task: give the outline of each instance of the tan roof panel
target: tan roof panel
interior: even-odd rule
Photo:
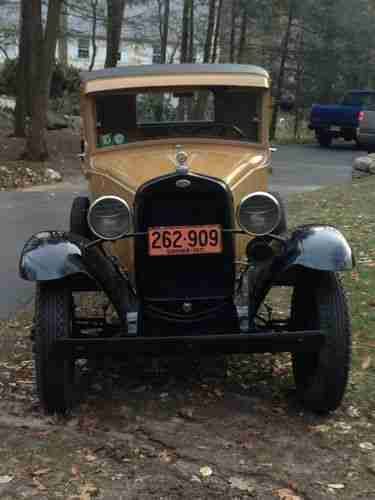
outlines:
[[[150,65],[128,66],[82,73],[83,93],[92,93],[126,88],[174,86],[201,85],[224,85],[269,87],[269,74],[262,68],[250,65],[228,64],[177,64],[167,65]]]

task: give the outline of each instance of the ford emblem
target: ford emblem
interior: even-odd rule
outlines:
[[[187,179],[181,179],[176,182],[176,187],[181,188],[187,188],[191,186],[191,181],[190,181]]]

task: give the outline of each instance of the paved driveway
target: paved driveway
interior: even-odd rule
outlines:
[[[25,241],[34,233],[47,229],[66,229],[69,216],[69,211],[73,198],[78,195],[73,191],[67,192],[36,192],[0,192],[0,203],[1,223],[0,230],[1,240],[0,244],[1,252],[0,268],[1,272],[0,289],[0,319],[5,319],[22,306],[30,302],[33,296],[34,285],[24,281],[18,277],[18,260]]]
[[[24,192],[4,192],[0,193],[1,270],[0,290],[0,319],[7,318],[19,308],[32,300],[34,286],[21,280],[18,276],[18,259],[24,243],[29,236],[41,230],[56,229],[67,229],[69,211],[73,198],[80,192],[85,191],[85,182],[80,182],[75,184],[60,185],[54,189],[49,188],[42,191],[38,188]],[[294,192],[310,191],[326,185],[350,182],[351,178],[351,166],[354,157],[361,153],[345,145],[327,150],[318,147],[310,146],[280,146],[273,156],[273,172],[270,188],[278,191],[285,196]]]
[[[327,185],[336,185],[352,181],[351,180],[352,165],[354,158],[363,154],[351,145],[341,144],[328,150],[316,145],[308,145],[278,146],[272,157],[273,173],[271,179],[270,188],[286,196],[291,193],[296,192],[311,191]]]

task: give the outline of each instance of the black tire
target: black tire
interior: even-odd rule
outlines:
[[[348,381],[351,363],[351,326],[350,315],[343,287],[336,273],[307,270],[303,270],[300,274],[292,297],[291,330],[318,329],[326,330],[329,334],[325,343],[319,352],[297,353],[292,354],[293,369],[298,398],[306,409],[319,413],[327,413],[338,408],[343,398]]]
[[[70,216],[70,232],[84,237],[90,239],[92,238],[92,233],[89,227],[87,220],[87,214],[89,209],[90,203],[89,199],[86,197],[78,197],[73,200]]]
[[[53,414],[53,413],[66,414],[71,409],[73,401],[75,364],[74,360],[61,360],[52,354],[56,339],[70,337],[72,330],[73,301],[71,291],[59,283],[43,283],[37,285],[35,309],[35,335],[34,356],[37,393],[41,404],[46,413]]]
[[[318,134],[317,133],[317,138],[318,142],[321,147],[330,147],[332,142],[332,136],[328,134],[322,133]]]
[[[283,235],[287,233],[287,220],[285,204],[280,194],[281,193],[270,191],[270,194],[274,196],[276,198],[280,205],[281,209],[281,218],[279,223],[275,230],[274,229],[273,234],[278,235]]]

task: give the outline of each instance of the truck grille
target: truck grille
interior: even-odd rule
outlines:
[[[223,252],[219,254],[163,256],[149,256],[147,237],[137,238],[135,245],[136,281],[139,293],[143,300],[154,302],[189,300],[223,299],[231,297],[233,293],[235,276],[234,261],[234,242],[232,233],[223,233]],[[169,226],[220,225],[227,230],[233,228],[234,213],[232,196],[226,185],[219,180],[195,174],[182,175],[172,174],[154,180],[142,186],[136,194],[135,207],[135,219],[136,231],[147,232],[149,228]],[[184,188],[177,187],[176,182],[184,179],[191,184]]]

